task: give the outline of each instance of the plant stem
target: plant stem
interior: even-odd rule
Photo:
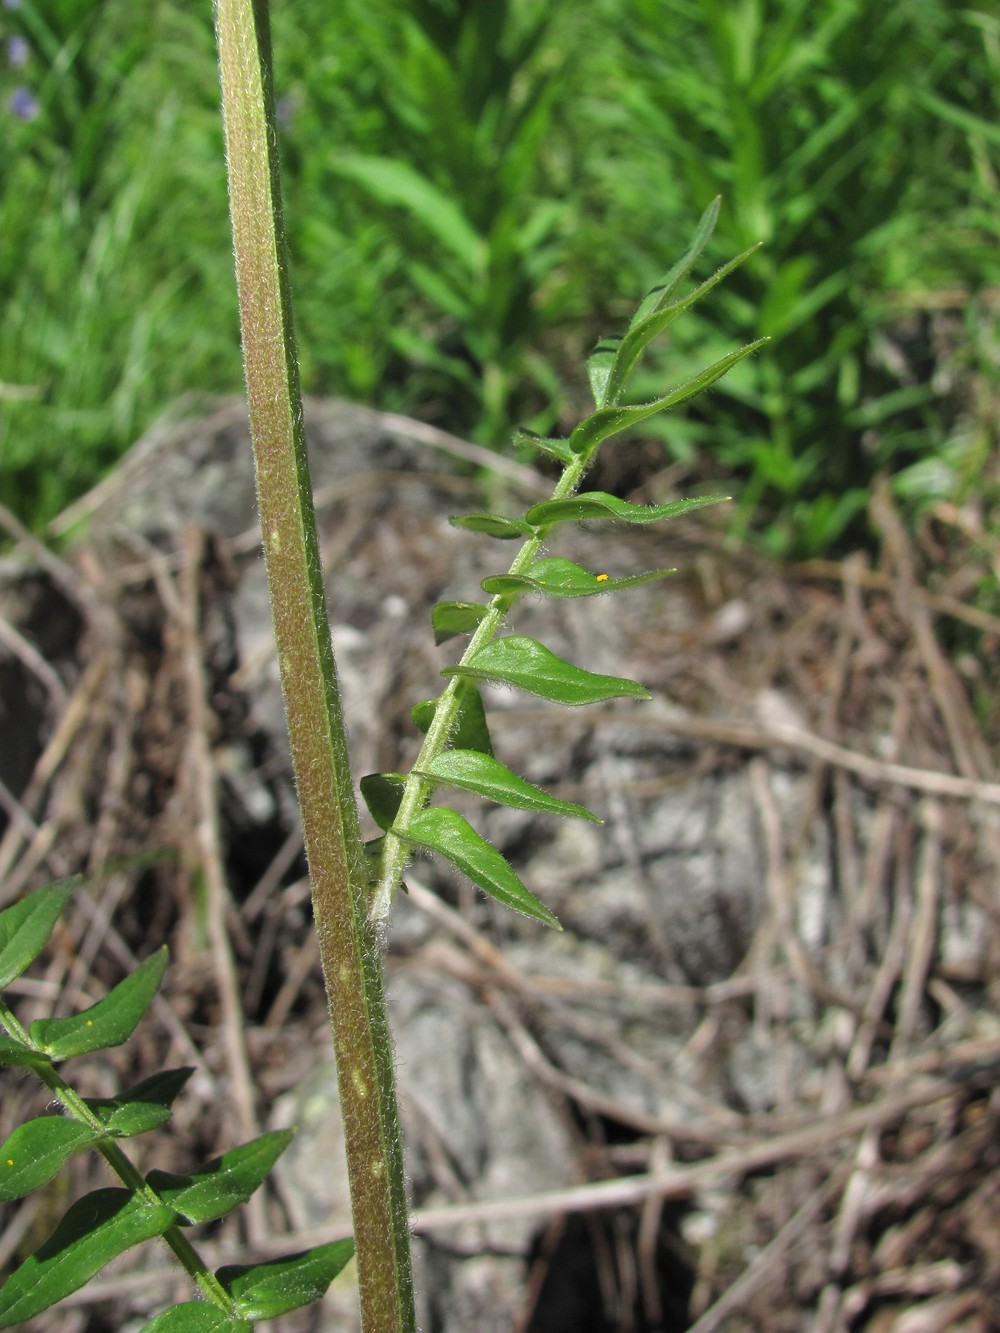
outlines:
[[[231,209],[244,356],[263,542],[290,741],[311,880],[315,916],[332,1023],[346,1141],[364,1333],[409,1333],[415,1326],[402,1156],[378,931],[369,921],[367,877],[326,610],[302,419],[279,187],[267,0],[217,0],[216,13]]]

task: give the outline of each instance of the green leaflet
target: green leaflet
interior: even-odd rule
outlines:
[[[53,1063],[46,1054],[34,1050],[9,1037],[0,1036],[0,1064],[25,1067],[41,1070]]]
[[[604,492],[581,492],[571,498],[540,503],[527,511],[526,520],[535,527],[549,528],[556,523],[585,520],[608,520],[637,525],[669,520],[701,508],[728,500],[727,496],[712,496],[691,498],[659,505],[635,505]]]
[[[207,1163],[192,1174],[176,1175],[153,1169],[147,1177],[149,1184],[172,1209],[189,1223],[205,1223],[220,1218],[248,1200],[268,1175],[275,1162],[294,1136],[294,1130],[288,1129],[267,1134],[238,1147]]]
[[[54,1060],[62,1060],[77,1055],[122,1044],[130,1036],[154,997],[168,962],[168,950],[165,946],[148,958],[102,999],[82,1013],[65,1018],[36,1020],[31,1026],[29,1034],[40,1050]]]
[[[406,780],[403,774],[380,773],[367,775],[360,780],[359,787],[366,806],[379,828],[386,832],[390,829],[396,817],[402,797],[402,790]]]
[[[33,1119],[16,1128],[0,1148],[0,1201],[16,1199],[47,1183],[73,1154],[97,1138],[99,1134],[76,1120],[56,1115]]]
[[[438,785],[443,784],[472,791],[488,799],[511,807],[582,818],[595,823],[603,822],[597,816],[583,806],[558,799],[519,776],[495,759],[477,751],[447,750],[435,757],[425,769],[416,771]]]
[[[579,705],[621,697],[647,699],[651,697],[641,684],[624,678],[592,673],[561,659],[535,640],[522,636],[510,636],[494,640],[476,653],[464,664],[445,668],[441,674],[448,676],[465,676],[514,686],[532,694],[569,705]]]
[[[596,575],[585,570],[571,561],[558,558],[544,558],[532,563],[527,574],[490,576],[481,582],[483,590],[492,594],[503,594],[520,591],[533,591],[559,597],[582,597],[629,588],[661,579],[675,572],[672,568],[656,570],[637,575],[611,579],[607,574]]]
[[[176,1221],[173,1211],[165,1205],[155,1205],[126,1189],[108,1188],[89,1193],[71,1206],[48,1239],[9,1277],[0,1290],[0,1329],[5,1329],[39,1314],[83,1286],[113,1259],[135,1245],[163,1234]]]
[[[254,1325],[248,1320],[232,1318],[215,1306],[203,1301],[188,1301],[175,1306],[158,1315],[141,1329],[139,1333],[253,1333]]]
[[[607,388],[622,340],[621,335],[601,339],[587,360],[586,371],[596,407],[602,407],[607,401]]]
[[[353,1257],[355,1244],[349,1238],[316,1247],[303,1253],[278,1260],[247,1266],[227,1266],[219,1269],[215,1275],[233,1300],[239,1314],[250,1321],[273,1319],[321,1298],[333,1280]]]
[[[689,399],[711,385],[742,359],[756,351],[770,340],[764,337],[727,354],[663,397],[646,403],[628,406],[613,405],[600,408],[576,427],[570,437],[570,449],[579,454],[594,449],[598,444],[649,417]]]
[[[479,887],[505,905],[556,929],[562,929],[555,916],[528,891],[504,857],[478,834],[460,814],[445,807],[431,807],[418,812],[404,830],[396,830],[397,835],[421,847],[437,852],[453,863]]]
[[[524,520],[507,518],[491,513],[482,512],[453,517],[448,520],[453,526],[491,536],[503,540],[510,540],[532,535],[532,530]]]
[[[480,603],[450,601],[438,603],[433,607],[431,615],[435,643],[439,645],[454,636],[474,631],[488,610],[486,606]]]
[[[0,913],[0,990],[4,989],[29,966],[45,945],[65,905],[67,899],[77,881],[69,880],[36,891]]]
[[[641,319],[633,319],[627,333],[621,340],[604,385],[604,396],[600,401],[602,406],[619,402],[628,381],[648,343],[656,336],[667,329],[681,314],[692,306],[761,247],[759,243],[750,247],[724,265],[685,297],[658,308]]]
[[[477,750],[489,755],[494,754],[480,692],[470,683],[465,687],[457,720],[448,740],[458,749]],[[418,729],[426,733],[433,719],[438,700],[434,698],[416,705],[411,712],[411,717]]]
[[[716,198],[703,215],[691,247],[682,258],[651,290],[640,304],[624,337],[604,339],[596,346],[587,363],[587,370],[595,403],[599,411],[619,405],[627,383],[648,343],[759,249],[759,244],[750,247],[724,265],[686,296],[676,301],[672,298],[702,252],[715,226],[720,201]],[[663,406],[673,405],[664,401]]]
[[[144,1133],[165,1123],[170,1117],[172,1104],[194,1071],[190,1067],[159,1072],[115,1097],[107,1099],[87,1099],[87,1105],[100,1119],[107,1132],[117,1138],[131,1137]]]
[[[690,271],[705,248],[715,228],[721,205],[721,196],[716,196],[702,215],[689,248],[676,264],[653,286],[643,299],[630,323],[630,330],[650,315],[668,303],[679,285]]]
[[[573,454],[566,439],[551,437],[544,437],[521,426],[514,434],[513,443],[515,447],[528,448],[554,458],[564,463],[570,463],[573,459]]]

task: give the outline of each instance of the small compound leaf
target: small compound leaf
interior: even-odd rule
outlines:
[[[233,1300],[240,1315],[250,1321],[273,1319],[320,1299],[336,1276],[343,1270],[354,1254],[354,1242],[349,1238],[316,1247],[308,1251],[279,1260],[248,1266],[228,1266],[218,1270],[216,1276]]]
[[[61,1060],[84,1053],[120,1045],[129,1037],[153,1000],[169,960],[168,948],[164,946],[140,965],[101,1000],[82,1013],[65,1018],[36,1020],[30,1027],[30,1036],[37,1046],[54,1060]]]
[[[74,1153],[97,1139],[100,1135],[88,1126],[70,1118],[54,1115],[30,1120],[15,1129],[0,1148],[0,1202],[16,1199],[47,1183]]]
[[[670,569],[662,569],[620,578],[611,578],[606,574],[592,574],[571,561],[559,558],[543,558],[533,563],[526,575],[491,576],[483,580],[481,585],[486,592],[496,594],[528,590],[559,597],[583,597],[629,588],[661,579],[677,571]]]
[[[190,1301],[175,1306],[156,1316],[141,1329],[139,1333],[253,1333],[254,1326],[251,1321],[230,1316],[215,1306],[204,1301]]]
[[[405,829],[396,831],[399,836],[417,845],[439,853],[454,864],[478,886],[505,905],[556,929],[561,929],[556,917],[528,891],[504,857],[478,834],[460,814],[445,807],[431,807],[418,812]]]
[[[661,398],[642,404],[604,407],[597,410],[575,428],[570,437],[570,446],[577,455],[593,449],[601,442],[664,410],[671,408],[703,391],[720,378],[737,363],[771,340],[765,337],[732,351]]]
[[[23,1045],[19,1042],[9,1037],[0,1036],[0,1065],[8,1065],[32,1068],[38,1070],[51,1066],[52,1062],[48,1056]]]
[[[0,913],[0,990],[6,988],[12,980],[21,975],[43,949],[77,881],[64,881],[38,890]]]
[[[489,513],[474,513],[466,515],[453,517],[448,520],[453,526],[505,540],[523,538],[532,534],[532,528],[522,519],[509,519],[502,516]]]
[[[493,750],[481,696],[478,690],[470,682],[465,689],[456,721],[449,738],[451,744],[457,749],[476,750],[492,756]],[[419,729],[426,734],[432,722],[438,699],[436,698],[415,706],[411,713],[412,720]]]
[[[377,825],[385,831],[390,829],[395,819],[402,797],[402,791],[405,780],[404,776],[399,774],[370,774],[360,780],[360,791],[367,807]]]
[[[621,697],[649,699],[650,695],[642,685],[629,679],[592,673],[563,660],[535,640],[522,636],[507,636],[487,644],[462,665],[445,668],[442,674],[464,676],[510,685],[546,699],[570,705],[580,705]]]
[[[170,1119],[172,1104],[194,1071],[191,1067],[161,1071],[113,1098],[105,1099],[87,1099],[87,1106],[98,1116],[107,1132],[117,1138],[133,1137],[158,1127]]]
[[[288,1129],[266,1134],[236,1148],[209,1162],[189,1175],[174,1175],[156,1170],[152,1171],[147,1178],[149,1184],[172,1209],[190,1223],[205,1223],[223,1216],[247,1201],[266,1178],[271,1169],[294,1135],[294,1130]]]
[[[440,753],[419,773],[434,782],[472,791],[490,800],[516,808],[582,818],[595,823],[603,822],[597,816],[583,806],[558,799],[514,773],[503,764],[491,757],[478,752],[453,749]]]
[[[5,1329],[35,1316],[79,1289],[112,1260],[133,1246],[164,1234],[176,1221],[173,1211],[165,1205],[151,1203],[142,1196],[121,1188],[107,1188],[88,1194],[71,1206],[48,1239],[0,1286],[0,1329]]]
[[[457,635],[473,632],[477,627],[488,610],[487,606],[477,603],[449,601],[436,604],[432,610],[431,617],[435,640],[438,645]]]
[[[619,335],[600,340],[589,357],[586,364],[588,379],[596,407],[603,407],[607,400],[607,387],[622,339]]]
[[[517,447],[529,448],[554,458],[564,463],[572,462],[574,456],[568,445],[568,441],[564,438],[544,437],[522,427],[517,430],[513,438],[513,444]]]
[[[701,508],[729,500],[727,496],[695,497],[659,505],[635,505],[604,492],[583,492],[573,497],[541,503],[528,511],[529,520],[534,526],[548,528],[560,522],[588,520],[607,520],[642,525],[673,519]]]
[[[705,248],[715,228],[721,204],[721,196],[716,196],[702,215],[689,248],[677,263],[651,289],[640,304],[630,324],[630,330],[651,314],[663,308],[671,299],[682,281],[690,271]]]

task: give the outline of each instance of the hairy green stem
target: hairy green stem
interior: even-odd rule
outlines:
[[[382,979],[381,943],[368,911],[369,890],[326,610],[302,419],[279,188],[267,0],[216,0],[216,19],[237,280],[260,518],[279,662],[323,968],[331,1014],[346,1142],[364,1333],[405,1333],[415,1327],[402,1157],[391,1050]]]

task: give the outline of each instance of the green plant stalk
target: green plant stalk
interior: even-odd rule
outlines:
[[[72,1086],[66,1083],[51,1063],[45,1061],[31,1066],[32,1070],[71,1116],[102,1136],[94,1145],[125,1186],[154,1205],[163,1203],[158,1194],[146,1181],[130,1159],[112,1138],[104,1136],[104,1128],[99,1119]],[[207,1300],[230,1315],[236,1314],[232,1299],[198,1253],[180,1226],[173,1225],[163,1233],[162,1239],[170,1248]],[[33,1046],[30,1036],[5,1003],[0,1000],[0,1025],[16,1040],[29,1049]]]
[[[216,14],[231,211],[243,345],[262,534],[291,749],[311,879],[315,916],[332,1024],[346,1143],[364,1333],[404,1333],[415,1328],[406,1204],[392,1056],[382,979],[381,941],[368,913],[368,883],[326,610],[303,426],[280,198],[267,0],[216,0]]]

